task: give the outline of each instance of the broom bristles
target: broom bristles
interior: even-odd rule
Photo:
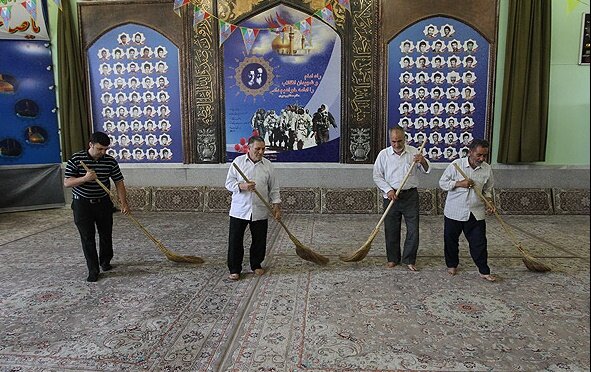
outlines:
[[[521,246],[521,244],[515,244],[516,248],[519,250],[522,255],[522,260],[527,269],[534,272],[545,272],[552,271],[550,267],[539,261],[538,261]]]
[[[371,247],[371,244],[379,231],[379,229],[374,229],[374,230],[366,242],[359,249],[352,253],[348,255],[342,255],[339,257],[341,261],[346,262],[358,262],[364,259],[367,255]]]
[[[323,266],[328,264],[329,260],[330,259],[318,253],[307,247],[303,244],[294,236],[288,231],[288,235],[294,244],[295,245],[296,253],[299,257],[307,261],[315,263]]]

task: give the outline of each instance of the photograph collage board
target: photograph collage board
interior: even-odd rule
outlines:
[[[431,162],[450,162],[458,158],[467,156],[469,143],[475,138],[485,138],[488,115],[488,93],[489,59],[490,44],[479,33],[469,26],[456,20],[444,17],[432,17],[410,26],[391,41],[388,46],[388,126],[392,127],[397,125],[405,128],[407,135],[407,143],[418,148],[426,138],[426,144],[423,152]]]
[[[168,39],[153,29],[138,24],[127,24],[115,28],[104,34],[87,50],[91,90],[93,129],[107,133],[111,140],[111,145],[107,152],[120,162],[141,163],[183,163],[180,99],[179,49]]]

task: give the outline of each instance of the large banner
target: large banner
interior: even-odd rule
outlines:
[[[242,22],[237,27],[220,21],[220,36],[224,50],[224,87],[226,142],[226,153],[228,162],[247,151],[247,141],[253,134],[264,137],[267,147],[266,157],[281,162],[338,162],[341,124],[341,41],[335,31],[322,20],[283,5],[279,5]]]
[[[107,152],[121,162],[156,162],[183,163],[182,138],[182,129],[180,103],[179,52],[177,47],[169,40],[153,29],[135,24],[127,24],[115,28],[104,34],[87,50],[91,88],[93,130],[106,132],[111,139],[111,147]]]
[[[47,4],[40,0],[2,0],[0,3],[0,39],[38,40],[49,40],[49,36],[46,22],[45,5]]]
[[[443,17],[433,17],[414,24],[395,37],[388,45],[388,127],[399,125],[407,130],[407,142],[418,147],[426,137],[428,139],[424,152],[432,162],[450,162],[457,158],[467,156],[469,143],[475,138],[484,138],[489,117],[488,108],[488,93],[490,45],[479,33],[469,26],[454,19]]]

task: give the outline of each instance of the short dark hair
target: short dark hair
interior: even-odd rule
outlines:
[[[469,145],[469,149],[472,150],[476,149],[477,147],[488,148],[489,148],[489,143],[487,140],[481,139],[473,139],[472,143]]]
[[[250,145],[254,143],[255,142],[261,142],[265,143],[265,140],[260,136],[253,136],[249,138],[248,143]]]
[[[92,132],[90,139],[90,143],[95,144],[97,143],[104,146],[109,146],[110,144],[110,139],[107,134],[106,134],[102,132],[94,132],[93,134]]]

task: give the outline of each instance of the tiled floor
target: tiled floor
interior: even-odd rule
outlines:
[[[70,209],[0,214],[0,370],[54,371],[73,370],[96,371],[146,370],[215,371],[370,371],[419,370],[438,371],[589,370],[589,216],[503,216],[523,246],[539,260],[553,268],[548,274],[527,271],[519,253],[495,218],[488,218],[489,263],[500,279],[495,284],[480,280],[463,242],[459,275],[451,278],[446,272],[442,254],[442,216],[421,216],[421,241],[416,274],[403,267],[386,269],[383,232],[375,238],[368,256],[359,263],[341,263],[338,256],[356,250],[365,242],[381,216],[377,214],[287,214],[283,220],[300,242],[331,259],[327,266],[319,266],[296,257],[293,242],[277,224],[270,223],[266,275],[257,278],[246,267],[241,281],[230,282],[225,264],[228,218],[224,213],[139,212],[134,215],[169,249],[179,254],[201,256],[206,262],[198,266],[168,261],[142,233],[122,215],[115,216],[115,269],[102,275],[98,283],[85,283],[85,264]]]

